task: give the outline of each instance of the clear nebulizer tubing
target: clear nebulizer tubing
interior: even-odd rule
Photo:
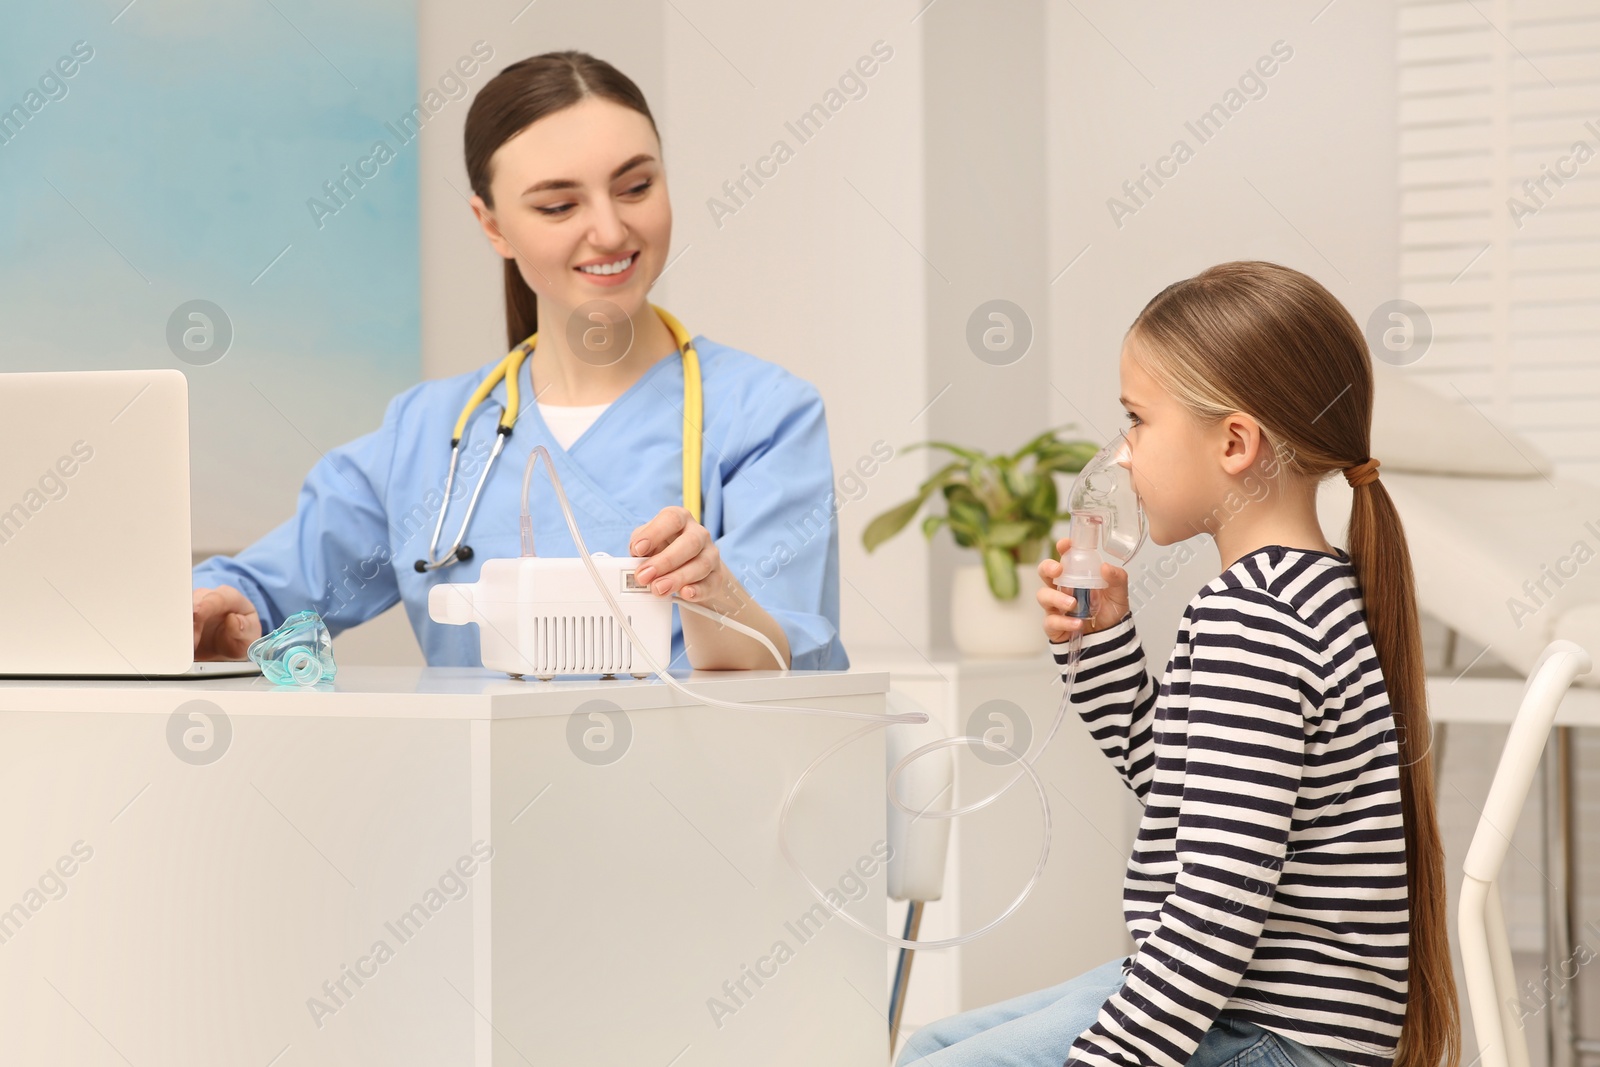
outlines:
[[[1039,793],[1044,823],[1044,836],[1040,856],[1032,876],[1012,904],[989,924],[963,935],[939,941],[917,942],[883,936],[883,940],[909,948],[943,948],[965,944],[991,930],[1018,909],[1041,879],[1048,855],[1052,824],[1043,788],[1034,766],[1056,736],[1068,712],[1081,654],[1082,628],[1069,639],[1063,674],[1063,691],[1052,725],[1034,754],[1025,757],[975,737],[945,738],[909,752],[888,772],[887,787],[889,801],[898,810],[912,817],[950,819],[986,808],[1005,794],[1025,776]],[[1100,571],[1104,556],[1126,565],[1148,534],[1147,520],[1132,479],[1133,453],[1125,434],[1120,433],[1082,468],[1068,495],[1071,543],[1056,581],[1057,588],[1070,589],[1076,602],[1069,616],[1086,620],[1094,615],[1093,594],[1109,585]],[[993,793],[969,804],[936,812],[917,811],[904,803],[895,787],[900,776],[913,761],[935,750],[973,742],[984,744],[989,751],[1013,757],[1019,772]],[[845,915],[852,924],[878,937],[877,933]]]
[[[897,809],[916,818],[950,819],[987,807],[1025,777],[1037,793],[1042,821],[1041,847],[1034,871],[1010,905],[987,924],[961,935],[940,940],[918,941],[897,937],[867,925],[827,899],[825,892],[809,878],[789,847],[789,816],[806,780],[834,754],[873,731],[897,723],[919,724],[929,722],[928,713],[885,714],[783,705],[764,705],[725,700],[694,692],[670,674],[665,665],[656,662],[632,628],[623,609],[592,560],[548,451],[536,445],[525,466],[522,488],[520,524],[523,556],[535,555],[528,493],[536,461],[542,455],[571,537],[595,585],[612,610],[615,620],[654,673],[668,686],[697,703],[738,711],[812,714],[867,721],[867,726],[842,738],[816,757],[797,779],[785,799],[779,814],[779,850],[814,897],[849,925],[890,946],[923,950],[955,947],[977,940],[1006,920],[1026,901],[1041,880],[1048,858],[1053,826],[1045,787],[1033,765],[1059,730],[1069,705],[1082,637],[1076,633],[1069,642],[1063,694],[1051,729],[1031,758],[970,735],[944,738],[919,747],[902,758],[889,773],[886,785],[889,800]],[[966,806],[933,812],[912,808],[902,801],[895,788],[898,778],[913,761],[938,750],[975,743],[1000,756],[1010,756],[1019,768],[1018,774],[993,794]],[[1118,514],[1093,507],[1120,468],[1129,466],[1126,440],[1121,434],[1086,465],[1076,482],[1070,500],[1083,503],[1086,522],[1091,514],[1115,520]],[[789,668],[771,641],[757,630],[674,595],[679,606],[713,618],[765,645],[782,671]],[[1143,540],[1143,512],[1135,506],[1139,536],[1111,545],[1102,540],[1099,547],[1125,561]],[[1074,542],[1079,532],[1077,512],[1074,508]],[[1080,602],[1087,610],[1088,596],[1080,596]],[[1068,581],[1065,572],[1057,585]]]
[[[872,928],[827,900],[821,889],[811,881],[791,853],[785,830],[789,812],[805,778],[837,751],[869,731],[864,730],[843,739],[819,755],[795,783],[780,812],[780,850],[813,895],[853,927],[893,947],[921,950],[952,948],[975,941],[1003,923],[1027,900],[1042,878],[1047,863],[1052,835],[1052,820],[1045,787],[1033,765],[1058,730],[1068,706],[1082,637],[1074,635],[1069,643],[1068,670],[1064,677],[1064,690],[1053,726],[1033,758],[1025,758],[1011,749],[991,745],[982,737],[967,735],[942,738],[915,749],[900,760],[889,773],[886,788],[889,800],[897,809],[916,818],[950,819],[987,806],[1010,789],[1019,780],[1026,777],[1037,793],[1042,821],[1041,844],[1035,868],[1015,898],[1000,914],[982,926],[961,935],[937,940],[909,940]],[[898,795],[895,787],[898,777],[912,762],[936,750],[972,744],[984,745],[989,752],[1013,758],[1020,772],[996,792],[971,806],[932,812],[907,806]]]

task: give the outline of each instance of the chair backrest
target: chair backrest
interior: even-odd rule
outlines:
[[[1545,648],[1528,678],[1466,858],[1458,921],[1467,991],[1482,1067],[1527,1067],[1528,1057],[1525,1040],[1513,1013],[1515,985],[1503,914],[1496,883],[1546,745],[1559,704],[1575,678],[1588,673],[1592,665],[1588,652],[1570,641],[1555,641]]]
[[[1519,819],[1541,759],[1560,701],[1576,677],[1587,674],[1592,667],[1590,655],[1574,642],[1554,641],[1543,651],[1525,685],[1521,705],[1510,730],[1465,862],[1466,875],[1489,883],[1496,879],[1510,846],[1511,835]]]

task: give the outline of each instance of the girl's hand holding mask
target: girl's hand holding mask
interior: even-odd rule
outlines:
[[[1128,579],[1126,570],[1103,562],[1101,573],[1108,583],[1106,588],[1092,591],[1093,614],[1086,620],[1071,617],[1067,614],[1074,607],[1075,599],[1071,593],[1057,587],[1055,582],[1062,572],[1062,563],[1056,559],[1044,559],[1038,566],[1043,585],[1037,592],[1038,602],[1045,611],[1043,629],[1052,642],[1064,642],[1081,633],[1092,633],[1112,627],[1129,612]],[[1071,548],[1071,538],[1062,538],[1057,543],[1057,554],[1064,554]]]

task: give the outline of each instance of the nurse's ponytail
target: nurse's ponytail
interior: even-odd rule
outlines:
[[[1236,411],[1254,416],[1280,467],[1312,484],[1368,460],[1373,402],[1372,362],[1363,333],[1346,308],[1317,281],[1298,271],[1269,262],[1226,262],[1166,288],[1145,306],[1129,331],[1139,366],[1205,425]],[[1411,563],[1399,515],[1380,478],[1368,479],[1364,471],[1355,477],[1347,550],[1360,587],[1367,626],[1387,690],[1398,757],[1401,813],[1405,829],[1409,923],[1407,1002],[1394,1067],[1457,1067],[1460,1060],[1460,1020],[1449,945],[1443,851],[1435,809],[1433,762],[1418,613]]]
[[[493,156],[500,146],[544,116],[576,104],[589,97],[598,97],[638,111],[656,128],[645,98],[634,82],[610,64],[580,51],[563,51],[536,55],[508,66],[483,86],[475,97],[466,118],[464,136],[466,170],[472,190],[492,209],[494,205],[490,190]],[[514,258],[503,261],[508,351],[538,329],[537,298],[522,277]]]

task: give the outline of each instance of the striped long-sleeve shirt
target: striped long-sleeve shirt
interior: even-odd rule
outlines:
[[[1406,1006],[1409,928],[1397,743],[1388,699],[1349,557],[1270,545],[1237,560],[1189,601],[1158,692],[1152,683],[1130,612],[1113,626],[1084,638],[1071,702],[1144,808],[1124,883],[1124,911],[1137,951],[1124,962],[1125,983],[1073,1045],[1067,1064],[1183,1067],[1219,1014],[1228,1012],[1361,1067],[1390,1067]],[[1067,644],[1051,644],[1065,674]]]

